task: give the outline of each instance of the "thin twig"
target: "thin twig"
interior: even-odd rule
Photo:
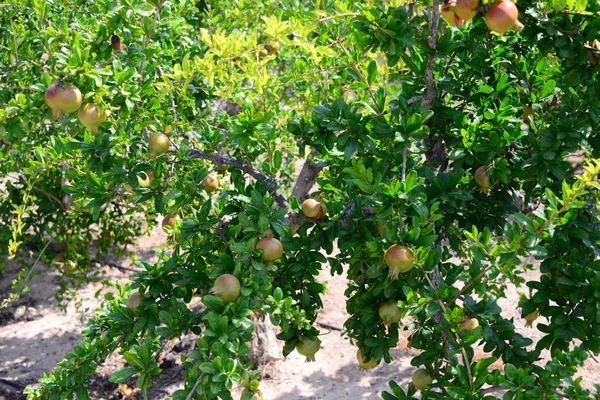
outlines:
[[[339,331],[343,331],[343,329],[326,323],[321,323],[323,322],[316,321],[316,324],[325,328],[332,330]]]
[[[246,173],[256,179],[261,181],[266,185],[267,189],[273,196],[280,207],[289,209],[289,205],[287,201],[277,190],[277,182],[256,170],[250,165],[236,159],[225,156],[205,153],[195,149],[191,149],[190,152],[190,158],[194,159],[198,158],[208,160],[217,163],[229,165]]]
[[[192,397],[196,389],[204,375],[204,373],[202,373],[198,378],[195,383],[191,390],[186,397],[186,399],[184,400],[190,400]]]
[[[126,267],[121,266],[113,263],[101,261],[96,259],[92,259],[90,263],[95,263],[101,266],[106,266],[124,271],[132,272],[137,273],[142,271],[140,270],[134,269]]]

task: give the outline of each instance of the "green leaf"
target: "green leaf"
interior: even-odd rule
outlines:
[[[115,383],[126,383],[134,374],[139,372],[139,368],[129,367],[125,367],[127,368],[123,368],[116,371],[109,377],[109,381]]]
[[[155,7],[148,3],[144,2],[140,2],[133,5],[134,12],[135,12],[139,15],[148,17],[149,16],[153,15],[155,10]]]

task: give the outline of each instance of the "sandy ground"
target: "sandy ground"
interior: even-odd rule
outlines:
[[[27,384],[34,383],[45,372],[49,371],[77,341],[85,320],[99,303],[93,294],[102,286],[92,283],[78,291],[84,308],[77,310],[73,305],[69,306],[66,313],[59,311],[53,298],[56,287],[52,280],[54,274],[42,266],[41,274],[34,277],[31,283],[31,292],[24,295],[19,301],[0,313],[0,378]],[[388,390],[388,382],[393,379],[405,388],[414,369],[410,364],[410,360],[417,352],[406,347],[409,332],[403,332],[397,347],[394,351],[395,360],[390,365],[381,365],[370,371],[363,371],[358,368],[355,357],[356,348],[337,332],[322,328],[322,349],[316,356],[318,363],[304,363],[304,357],[294,352],[286,359],[281,359],[271,362],[264,370],[261,385],[265,400],[328,399],[377,399],[381,391]],[[319,317],[319,321],[333,326],[342,327],[347,316],[343,294],[347,283],[344,277],[331,277],[328,270],[324,270],[320,278],[328,283],[329,293],[324,296],[324,308]],[[176,347],[175,353],[166,355],[161,365],[167,375],[150,389],[150,398],[163,399],[181,386],[178,373],[179,355],[191,351],[193,347],[193,338],[183,338]],[[110,359],[92,379],[96,389],[93,399],[116,399],[139,398],[129,387],[113,385],[106,380],[109,374],[123,365],[122,360],[117,356]],[[505,318],[514,317],[518,332],[535,340],[542,335],[535,329],[527,328],[519,317],[516,305],[518,294],[516,288],[510,287],[506,298],[500,302]],[[149,236],[140,239],[136,250],[143,260],[153,261],[153,248],[161,246],[167,239],[162,231],[154,229]],[[584,367],[578,375],[585,376],[583,383],[586,388],[593,389],[593,384],[600,383],[600,366],[589,358]],[[18,392],[0,384],[0,400],[20,399]],[[109,279],[126,280],[127,274],[115,269],[106,269]],[[11,275],[0,276],[0,294],[9,288]],[[14,270],[14,264],[9,263],[8,271]],[[239,387],[234,393],[237,397],[240,392]],[[534,277],[537,272],[531,272],[529,276]],[[483,353],[479,350],[478,357],[483,357]],[[129,266],[125,260],[122,265]]]

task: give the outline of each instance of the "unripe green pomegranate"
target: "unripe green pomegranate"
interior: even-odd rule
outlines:
[[[532,327],[533,322],[539,317],[539,313],[537,310],[533,312],[524,317],[524,318],[526,322],[526,327]]]
[[[360,350],[361,349],[357,349],[357,360],[360,368],[366,370],[371,369],[377,366],[378,362],[373,358],[371,358],[369,362],[365,362],[365,361]]]
[[[241,396],[241,400],[244,400],[244,396],[250,400],[263,400],[263,396],[261,391],[257,389],[256,392],[253,392],[248,389],[244,389]]]
[[[149,154],[151,157],[155,157],[164,153],[169,149],[170,145],[169,139],[166,134],[160,133],[156,133],[151,135],[149,139],[148,146]]]
[[[392,279],[397,279],[400,272],[404,273],[409,271],[413,267],[414,261],[414,256],[411,250],[404,246],[400,245],[393,245],[387,249],[384,256],[384,262],[389,268],[389,274],[388,276]]]
[[[385,325],[389,325],[393,323],[397,323],[401,320],[402,314],[402,310],[398,307],[396,303],[392,302],[386,302],[381,305],[378,310],[379,316]]]
[[[79,109],[78,114],[78,118],[83,125],[87,128],[93,133],[97,132],[99,127],[105,122],[107,117],[105,112],[99,112],[97,106],[93,103],[88,103],[83,107]]]
[[[433,379],[428,371],[424,369],[417,369],[412,376],[412,382],[415,387],[420,390],[425,390],[433,381]]]
[[[480,187],[481,192],[483,193],[487,193],[489,192],[490,184],[489,178],[487,175],[487,171],[489,167],[490,166],[481,166],[476,170],[474,174],[474,178],[476,182]]]
[[[267,237],[268,238],[263,238],[258,241],[255,248],[263,250],[262,261],[274,261],[278,259],[282,256],[283,251],[283,247],[281,243],[278,239]]]
[[[312,339],[305,337],[301,338],[296,346],[298,353],[306,357],[306,362],[315,362],[315,355],[320,348],[321,342],[319,338]]]
[[[213,295],[218,298],[225,304],[236,301],[240,297],[241,291],[241,286],[239,281],[234,275],[228,274],[224,274],[215,279],[213,287],[209,293]]]

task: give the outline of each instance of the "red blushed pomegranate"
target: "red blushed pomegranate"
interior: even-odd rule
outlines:
[[[263,250],[262,261],[274,261],[278,259],[282,256],[283,251],[283,247],[281,243],[278,239],[272,238],[267,237],[259,240],[254,248],[258,249]]]
[[[518,8],[511,0],[501,0],[492,4],[485,15],[485,23],[490,30],[497,33],[502,34],[512,29],[519,31],[523,30],[523,25],[518,20]]]
[[[229,274],[225,274],[220,276],[216,279],[212,288],[209,293],[213,295],[218,298],[225,304],[236,301],[239,297],[241,293],[241,286],[239,280],[233,275]]]
[[[71,113],[78,110],[82,103],[82,96],[80,91],[77,87],[57,81],[51,84],[45,91],[45,100],[49,107],[52,109],[54,118],[58,119],[65,113]]]
[[[315,362],[315,355],[320,348],[321,342],[319,338],[312,339],[304,337],[305,338],[301,338],[296,346],[298,353],[306,357],[306,362]]]
[[[397,279],[400,272],[404,273],[409,271],[413,267],[414,261],[414,256],[410,249],[404,246],[398,245],[393,245],[386,250],[384,257],[384,262],[389,268],[389,277],[392,279]]]
[[[453,27],[457,27],[463,24],[464,20],[459,17],[456,13],[455,11],[455,7],[452,7],[447,4],[445,4],[441,6],[441,14],[444,19],[448,24],[449,25]]]
[[[175,221],[175,217],[173,216],[168,216],[164,217],[161,223],[161,227],[162,227],[164,231],[166,226],[171,227],[173,227]]]
[[[402,314],[402,310],[398,307],[396,303],[392,302],[386,302],[379,307],[378,312],[379,316],[386,326],[392,323],[397,323],[401,320]]]
[[[79,109],[78,114],[78,118],[83,125],[87,128],[93,133],[97,132],[99,127],[105,122],[107,117],[105,112],[99,112],[97,106],[93,103],[90,103]]]
[[[454,12],[461,19],[467,21],[472,19],[477,13],[477,8],[479,4],[479,0],[457,0]]]

